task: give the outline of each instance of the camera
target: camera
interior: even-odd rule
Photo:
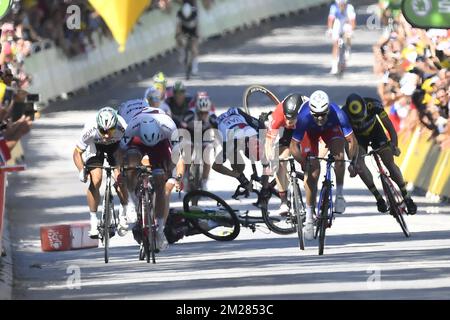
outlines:
[[[28,116],[34,121],[35,119],[35,113],[39,111],[38,109],[37,102],[39,102],[39,94],[28,94],[25,100],[25,102],[16,102],[14,105],[12,112],[12,121],[14,122],[20,119],[23,115]]]

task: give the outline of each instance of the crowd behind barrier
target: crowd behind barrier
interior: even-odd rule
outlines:
[[[387,1],[380,1],[380,18],[385,24],[385,30],[382,37],[374,47],[375,60],[374,71],[381,79],[378,88],[378,92],[396,129],[399,133],[399,145],[403,153],[397,160],[406,181],[418,188],[425,190],[437,199],[450,198],[450,121],[449,117],[450,77],[450,30],[440,29],[432,29],[426,30],[413,28],[406,20],[398,9],[394,9],[384,5]]]
[[[93,50],[86,53],[68,58],[60,48],[53,46],[45,50],[33,54],[25,59],[25,68],[27,73],[32,75],[33,80],[31,86],[32,90],[41,94],[41,100],[45,102],[52,100],[64,94],[84,88],[110,75],[175,49],[176,45],[175,37],[176,15],[179,4],[166,1],[172,9],[156,10],[151,10],[143,14],[128,40],[125,53],[118,53],[118,46],[112,38],[106,38],[97,32],[92,33]],[[202,1],[199,7],[199,31],[201,39],[207,38],[229,32],[241,27],[251,25],[270,17],[285,14],[321,4],[328,4],[329,0],[258,0],[252,1],[225,0],[221,1]]]

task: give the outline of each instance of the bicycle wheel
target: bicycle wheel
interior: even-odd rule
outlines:
[[[320,212],[319,217],[317,224],[319,240],[319,255],[323,255],[324,251],[325,244],[326,230],[328,226],[328,214],[330,203],[329,204],[330,199],[331,183],[324,182],[321,192],[320,198],[319,207]]]
[[[144,213],[147,221],[146,225],[148,246],[147,249],[147,263],[150,263],[150,259],[153,263],[157,263],[156,262],[155,254],[157,250],[156,245],[156,231],[154,217],[154,212],[151,199],[147,188],[144,192]]]
[[[381,175],[381,179],[384,191],[387,197],[389,205],[389,209],[391,213],[394,217],[400,226],[402,230],[405,237],[410,237],[410,233],[407,226],[403,216],[404,216],[404,207],[403,209],[404,203],[403,198],[400,194],[397,189],[391,181],[387,176]]]
[[[240,229],[240,223],[236,214],[233,210],[223,199],[216,195],[206,191],[200,190],[195,190],[187,193],[183,200],[183,207],[185,216],[192,224],[198,230],[209,238],[219,241],[229,241],[233,240],[239,235]],[[197,205],[193,205],[193,199],[197,199]]]
[[[244,93],[243,98],[243,107],[245,112],[250,115],[255,116],[257,115],[251,115],[249,104],[250,106],[250,97],[255,94],[259,93],[267,97],[264,99],[258,99],[255,103],[255,105],[260,107],[265,105],[269,105],[272,109],[273,105],[277,105],[281,102],[280,101],[272,92],[263,86],[259,85],[253,85],[249,87],[248,87]],[[266,99],[268,98],[269,100]]]
[[[296,180],[291,183],[293,191],[292,199],[291,203],[293,204],[293,208],[296,219],[296,225],[299,242],[299,248],[304,251],[305,248],[305,242],[303,230],[303,224],[305,220],[305,207],[302,198],[301,192],[298,184]]]
[[[110,196],[110,189],[108,185],[106,188],[104,199],[103,222],[103,235],[104,251],[104,259],[105,263],[109,263],[109,250],[110,232],[109,232],[111,221],[111,210],[110,203],[111,205]]]
[[[267,206],[261,206],[261,211],[263,219],[268,229],[275,233],[282,235],[286,235],[290,234],[295,233],[297,229],[295,221],[295,212],[292,208],[292,203],[291,208],[288,213],[284,213],[279,212],[281,201],[279,197],[272,196],[267,202]],[[290,198],[294,197],[291,193]]]

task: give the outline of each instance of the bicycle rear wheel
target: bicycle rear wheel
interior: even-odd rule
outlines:
[[[255,94],[259,93],[259,94],[267,97],[264,99],[258,99],[256,103],[257,106],[262,107],[260,106],[270,105],[271,109],[275,105],[276,107],[280,102],[278,98],[271,91],[264,87],[259,85],[253,85],[248,87],[244,93],[243,98],[243,107],[245,112],[250,115],[257,117],[256,114],[251,115],[250,104],[250,97]]]
[[[261,211],[263,219],[269,230],[275,233],[282,235],[286,235],[291,234],[296,232],[297,228],[295,222],[295,213],[291,203],[291,209],[287,212],[278,212],[281,204],[281,199],[277,197],[272,196],[268,201],[266,206],[261,206]],[[292,198],[292,195],[289,196]]]
[[[407,225],[404,219],[405,208],[403,207],[405,206],[403,198],[400,193],[389,178],[386,176],[382,175],[381,178],[384,190],[388,200],[389,204],[389,209],[391,213],[394,217],[400,226],[405,237],[410,237],[410,233],[408,229]]]
[[[326,230],[328,226],[328,213],[330,205],[329,200],[330,202],[331,183],[324,182],[321,192],[320,198],[319,207],[320,212],[319,217],[317,224],[319,240],[319,255],[323,255],[324,251],[325,244]]]
[[[230,241],[235,239],[240,233],[240,223],[236,214],[230,206],[220,197],[212,193],[201,190],[194,190],[185,195],[183,202],[183,207],[185,216],[192,224],[198,230],[209,238],[219,241]],[[197,205],[192,204],[195,201]]]
[[[303,225],[305,218],[305,207],[302,198],[301,192],[299,187],[297,181],[291,182],[293,192],[292,199],[291,203],[293,204],[293,208],[296,219],[296,223],[297,233],[299,241],[299,247],[301,250],[305,250],[305,240],[303,230]]]

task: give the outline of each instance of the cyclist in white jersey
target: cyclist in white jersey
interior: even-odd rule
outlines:
[[[351,39],[354,30],[356,25],[356,15],[354,7],[345,0],[337,0],[331,5],[328,20],[328,26],[327,35],[331,37],[333,42],[332,57],[332,63],[331,74],[336,74],[338,71],[338,42],[342,33],[344,36],[344,41],[346,41],[346,59],[349,59],[350,55]]]
[[[124,119],[112,108],[107,107],[100,110],[94,118],[88,120],[83,129],[79,140],[77,143],[73,153],[73,160],[79,172],[79,178],[81,182],[86,183],[89,177],[90,183],[87,192],[87,200],[90,211],[90,221],[91,225],[89,235],[93,238],[98,237],[98,229],[97,231],[98,219],[97,213],[100,200],[100,189],[102,182],[102,177],[103,173],[101,168],[89,169],[84,167],[89,165],[96,166],[101,166],[104,164],[105,154],[106,152],[108,163],[114,167],[119,159],[119,144],[125,132],[127,125]],[[119,170],[115,170],[115,176],[118,183],[117,191],[119,196],[122,207],[122,211],[119,218],[121,227],[126,227],[126,221],[128,197],[127,191],[118,178],[119,174]]]
[[[165,101],[161,99],[162,94],[160,89],[157,89],[157,85],[156,87],[155,85],[150,87],[146,90],[144,97],[144,99],[150,107],[159,108],[164,111],[167,115],[171,116],[171,111],[169,106]]]
[[[147,102],[145,100],[141,99],[134,99],[125,102],[120,105],[118,113],[125,121],[127,123],[129,123],[133,117],[142,112],[143,109],[149,106]]]

